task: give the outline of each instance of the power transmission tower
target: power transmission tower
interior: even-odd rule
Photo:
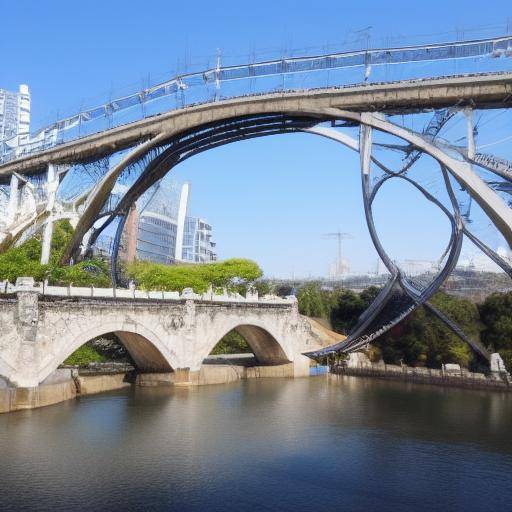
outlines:
[[[335,267],[335,271],[334,273],[336,277],[340,277],[343,273],[342,248],[342,241],[347,239],[351,239],[354,237],[349,233],[337,231],[338,232],[327,233],[323,235],[324,239],[337,239],[337,257]]]

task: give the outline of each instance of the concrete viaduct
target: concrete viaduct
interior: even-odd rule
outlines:
[[[0,165],[0,180],[7,181],[14,171],[19,174],[32,174],[38,171],[45,172],[49,164],[72,164],[96,159],[136,145],[142,141],[158,138],[162,140],[202,125],[232,118],[257,114],[286,113],[303,116],[308,115],[322,119],[335,119],[340,117],[334,109],[355,112],[377,112],[389,114],[405,112],[409,113],[426,109],[432,110],[460,105],[468,105],[476,109],[509,107],[512,102],[512,73],[491,73],[482,75],[406,80],[397,82],[359,85],[299,91],[288,91],[241,97],[191,106],[150,117],[91,135]]]

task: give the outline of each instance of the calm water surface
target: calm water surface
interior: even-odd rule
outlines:
[[[187,389],[138,389],[92,396],[43,409],[0,415],[0,511],[141,511],[408,511],[512,511],[512,397],[503,394],[438,388],[349,377],[320,376],[307,379],[288,380],[273,379]]]

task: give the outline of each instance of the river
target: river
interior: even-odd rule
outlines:
[[[137,388],[85,397],[46,408],[0,415],[0,511],[238,511],[483,511],[512,509],[512,396],[506,394],[441,388],[344,376],[319,376],[308,379],[264,379],[192,388]]]

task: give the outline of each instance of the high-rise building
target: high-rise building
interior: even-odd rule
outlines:
[[[203,263],[217,260],[216,245],[212,240],[212,227],[204,219],[196,217],[186,217],[184,235],[182,258],[183,260],[198,263]]]
[[[212,228],[204,219],[187,216],[190,185],[186,183],[180,186],[176,182],[168,181],[163,181],[153,190],[148,191],[147,196],[138,201],[136,208],[132,209],[126,222],[121,244],[120,257],[126,261],[132,261],[135,257],[141,260],[149,260],[157,263],[170,264],[182,261],[191,262],[207,262],[216,260],[215,245],[212,241]]]
[[[11,92],[0,88],[0,148],[2,151],[15,149],[28,141],[30,128],[30,95],[28,85],[19,85],[19,92]]]

